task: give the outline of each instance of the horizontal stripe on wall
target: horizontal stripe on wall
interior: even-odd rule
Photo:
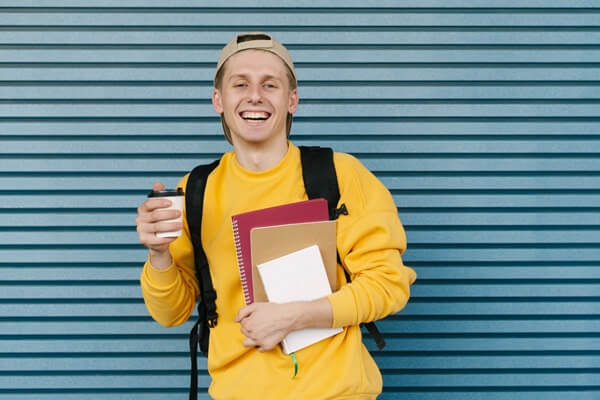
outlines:
[[[582,8],[592,7],[597,3],[593,0],[529,0],[520,7],[516,7],[513,0],[406,0],[401,3],[404,8],[424,9],[433,8],[448,9],[460,7],[463,12],[470,8],[496,9],[502,7],[515,11],[541,7],[549,13],[556,8],[566,8],[572,12]],[[196,0],[173,0],[167,3],[161,0],[130,0],[125,4],[118,0],[95,0],[92,6],[86,0],[54,0],[51,6],[63,9],[67,7],[83,7],[88,8],[101,7],[128,8],[160,8],[164,10],[180,7],[198,7]],[[240,7],[253,7],[259,10],[268,7],[290,8],[305,7],[313,7],[326,8],[317,0],[229,0],[221,6],[225,8]],[[0,7],[26,7],[31,9],[44,8],[49,8],[49,4],[44,4],[34,0],[1,0]],[[345,0],[343,8],[359,8],[364,9],[364,1],[356,0]],[[377,7],[397,7],[398,3],[394,0],[377,0]]]
[[[237,13],[225,8],[200,8],[146,10],[141,9],[91,8],[83,10],[77,8],[47,9],[42,8],[25,10],[21,8],[6,10],[0,15],[0,24],[11,26],[120,26],[193,26],[218,27],[223,25],[238,26],[247,26],[251,20],[252,26],[280,27],[298,26],[308,30],[312,27],[344,26],[348,28],[357,27],[396,26],[431,26],[433,21],[435,26],[457,26],[473,24],[472,26],[538,26],[542,25],[563,26],[575,25],[592,26],[598,22],[600,8],[582,9],[533,10],[505,9],[486,9],[458,10],[454,12],[440,12],[434,9],[417,12],[413,9],[371,7],[367,8],[312,8],[288,10],[280,9],[238,8]],[[215,32],[225,43],[230,36]]]

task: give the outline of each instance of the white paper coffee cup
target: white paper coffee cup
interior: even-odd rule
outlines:
[[[181,215],[177,218],[163,221],[166,222],[178,222],[182,223],[183,203],[185,197],[182,188],[178,188],[175,190],[153,191],[149,193],[148,197],[153,198],[160,198],[170,200],[172,204],[168,207],[162,208],[168,210],[175,209],[180,211]],[[176,230],[178,231],[161,232],[157,232],[156,235],[158,237],[176,237],[181,236],[183,230]]]

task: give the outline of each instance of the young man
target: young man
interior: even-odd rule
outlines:
[[[334,159],[341,196],[340,204],[345,203],[350,214],[340,216],[337,223],[337,248],[343,264],[353,281],[329,296],[315,301],[282,304],[260,303],[245,306],[238,270],[230,216],[239,213],[307,199],[302,176],[299,149],[288,140],[292,116],[298,105],[295,70],[288,50],[264,32],[236,36],[223,50],[218,62],[212,99],[214,109],[221,116],[226,138],[233,144],[233,152],[225,153],[207,181],[201,235],[217,297],[218,325],[211,329],[208,362],[208,369],[212,379],[208,394],[217,399],[374,399],[382,390],[381,374],[362,342],[359,324],[382,318],[403,308],[409,299],[409,287],[416,278],[414,271],[402,264],[401,255],[406,246],[406,238],[390,193],[358,160],[348,154],[334,153]],[[151,198],[140,206],[136,222],[140,240],[150,251],[141,276],[141,284],[146,305],[154,319],[165,326],[174,326],[185,322],[193,312],[199,293],[189,229],[184,217],[183,235],[176,239],[156,237],[155,232],[176,230],[182,226],[164,221],[176,217],[177,212],[164,210],[169,201]],[[278,345],[289,332],[310,327],[342,327],[344,332],[295,352],[300,371],[293,379],[293,363]],[[188,174],[177,185],[185,189]],[[164,189],[158,182],[153,189]]]

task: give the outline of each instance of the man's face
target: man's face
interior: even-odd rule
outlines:
[[[230,130],[234,146],[246,144],[263,144],[273,141],[286,139],[286,123],[287,113],[295,113],[298,103],[297,89],[290,90],[286,66],[279,57],[269,52],[254,50],[247,50],[236,54],[229,58],[223,68],[225,68],[220,89],[214,88],[212,99],[215,111],[219,114],[224,114],[224,119]]]

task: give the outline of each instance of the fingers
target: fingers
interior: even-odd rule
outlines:
[[[155,232],[138,232],[139,240],[143,245],[149,249],[157,252],[162,253],[168,252],[169,244],[177,240],[177,237],[158,237]]]
[[[153,189],[155,191],[163,191],[165,190],[165,186],[160,182],[156,182],[155,184],[154,182]]]
[[[162,210],[160,211],[155,211],[151,213],[141,215],[136,218],[136,224],[138,233],[149,233],[154,234],[158,232],[167,232],[182,229],[182,221],[172,221],[180,216],[180,212],[176,210]]]
[[[154,243],[158,243],[157,239],[164,239],[157,236],[157,233],[164,232],[168,232],[177,231],[182,229],[182,222],[172,222],[164,221],[152,222],[148,222],[138,221],[136,230],[137,230],[139,238],[142,242],[147,241]]]
[[[162,238],[156,235],[162,232],[167,232],[178,231],[182,229],[182,224],[178,222],[157,222],[155,223],[150,223],[140,224],[137,229],[139,237],[143,238],[146,236],[151,237],[149,238],[155,237],[159,239]]]
[[[254,310],[256,305],[252,304],[248,306],[241,309],[236,316],[234,320],[234,321],[239,323],[241,321],[245,318],[249,316]]]
[[[138,215],[136,219],[136,224],[145,223],[153,223],[172,220],[180,217],[182,213],[178,210],[172,209],[165,209],[161,208],[155,210],[151,212],[146,212]]]
[[[244,336],[252,338],[253,337],[252,332],[252,331],[248,326],[247,328],[246,324],[241,323],[240,326],[240,331]]]
[[[259,342],[249,338],[245,338],[242,344],[243,344],[244,347],[254,347],[260,352],[264,352],[272,349],[275,346],[266,345],[268,346],[262,345]]]
[[[263,352],[271,350],[279,343],[272,343],[271,341],[267,340],[262,343],[258,340],[256,340],[246,337],[243,341],[242,343],[244,347],[256,347],[259,352]]]
[[[150,198],[145,201],[138,209],[138,214],[140,215],[149,213],[157,209],[170,207],[173,204],[170,200],[162,198]]]
[[[240,331],[245,337],[250,339],[253,340],[252,338],[252,334],[249,330],[242,327],[240,330]]]

